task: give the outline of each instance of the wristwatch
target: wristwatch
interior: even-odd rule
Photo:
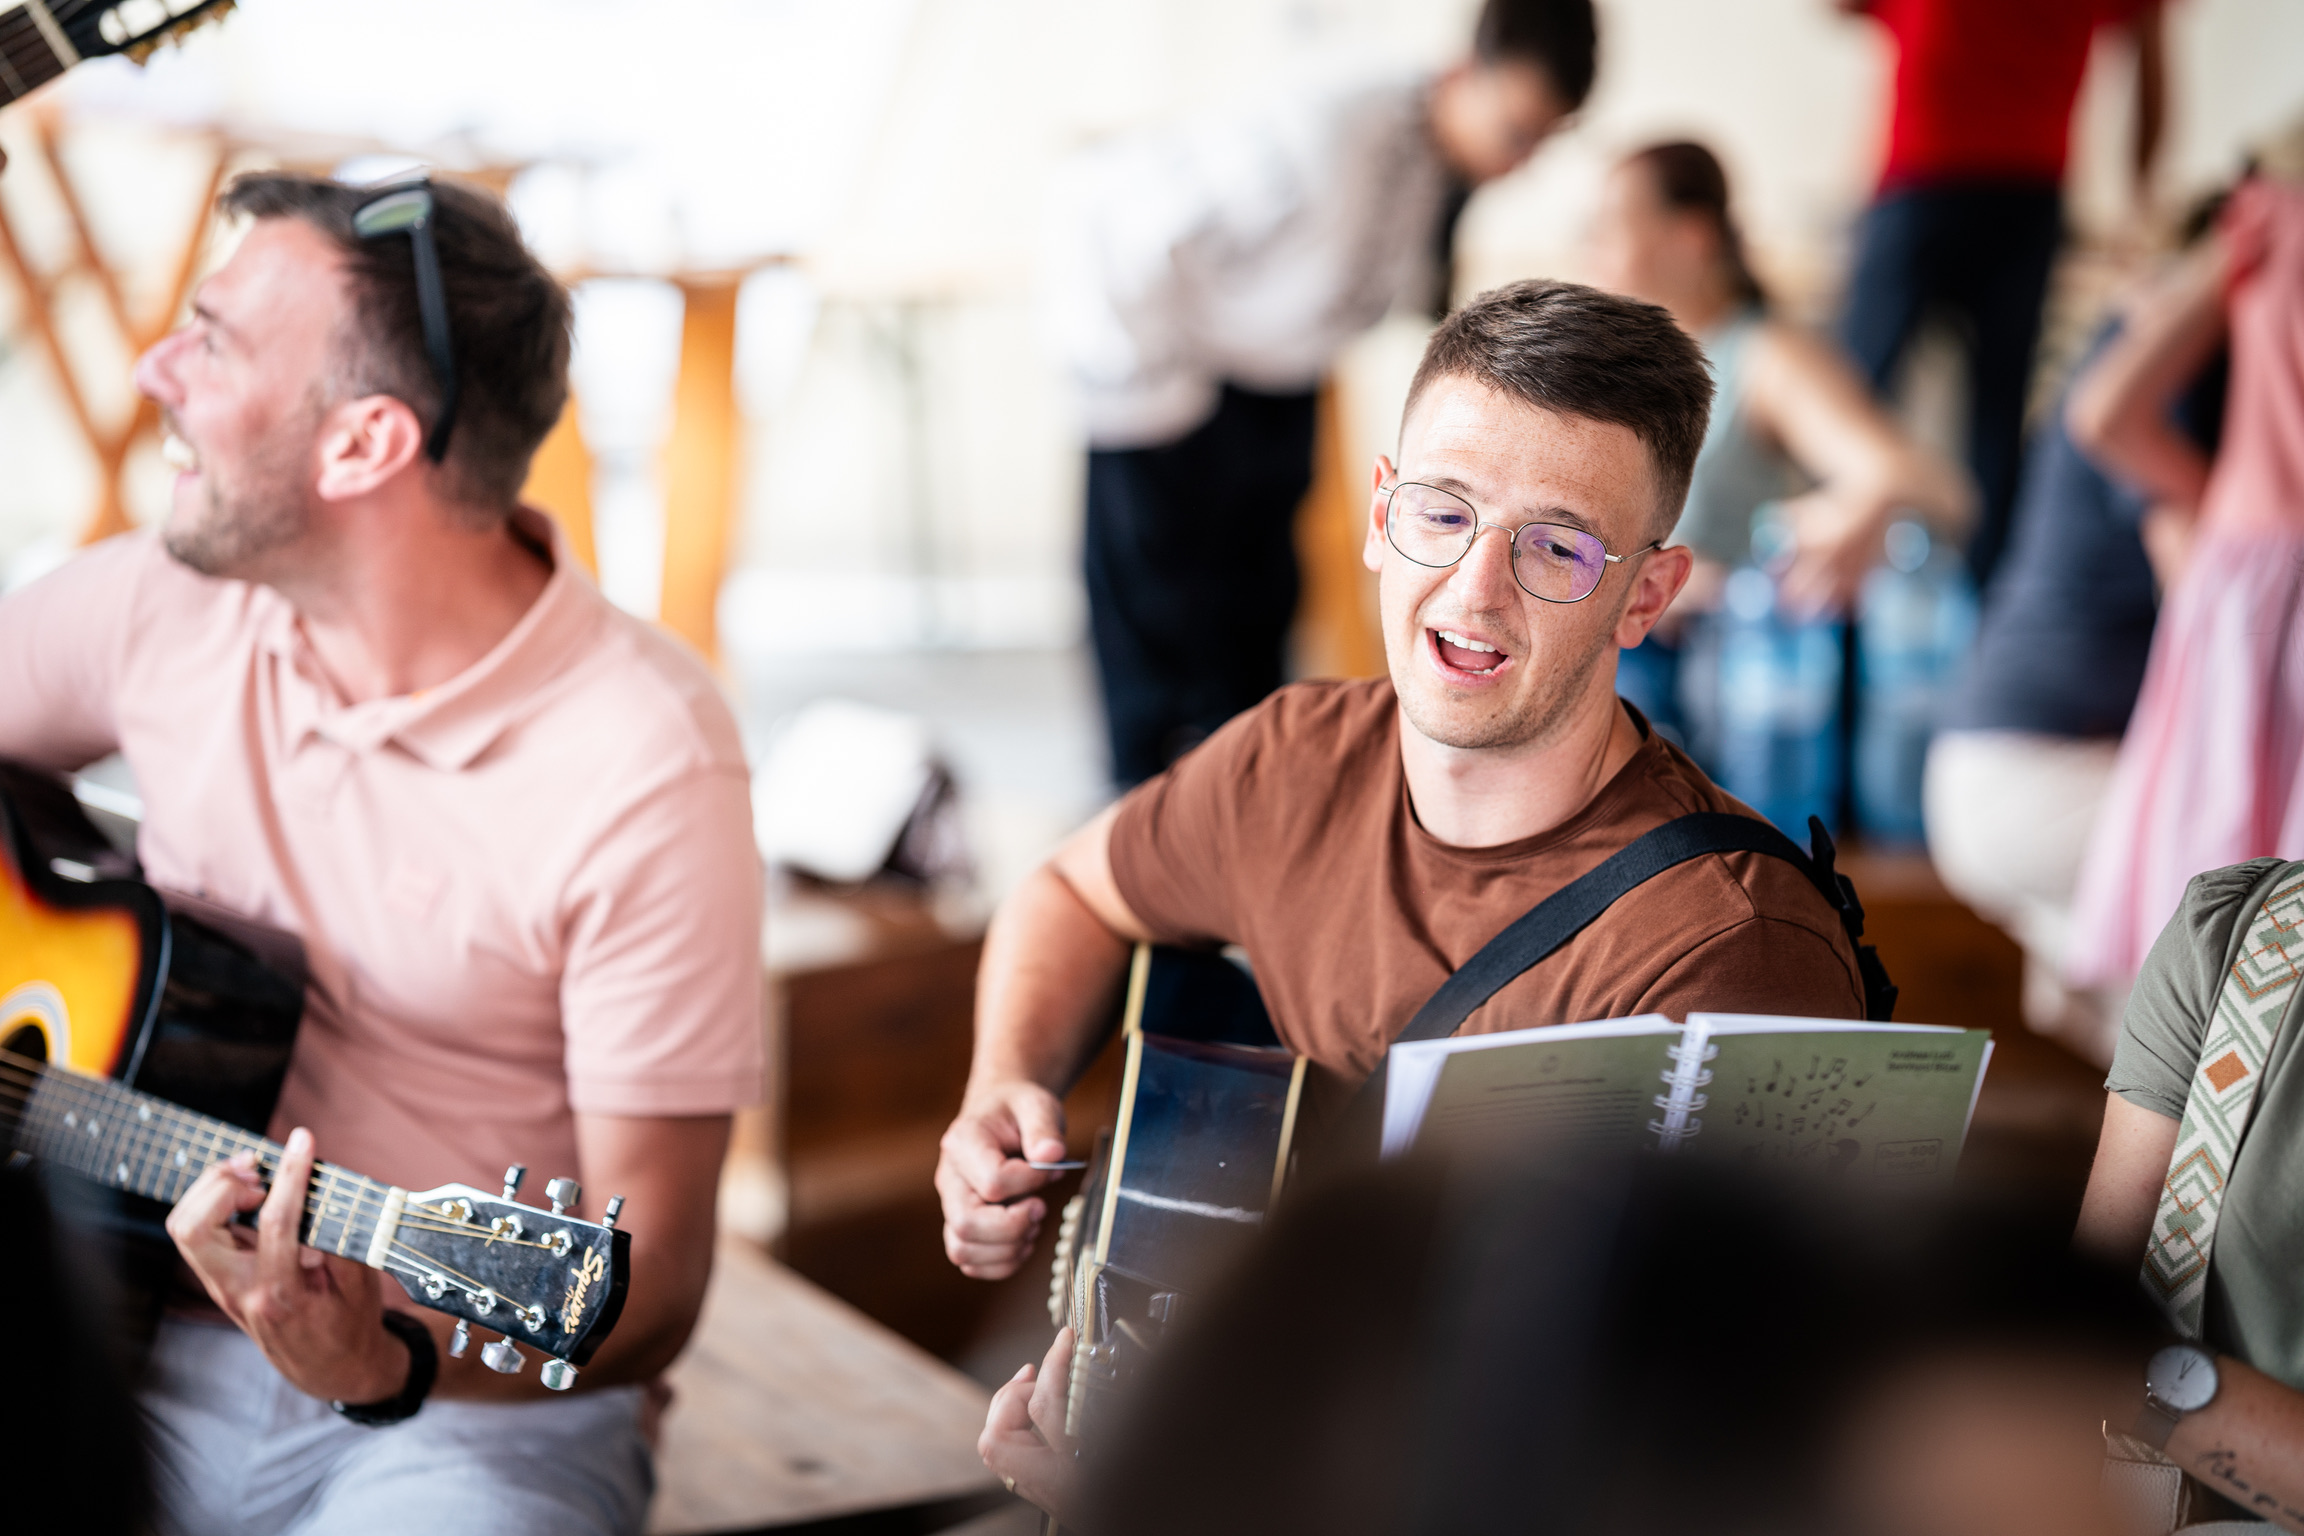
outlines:
[[[409,1372],[402,1389],[392,1397],[370,1404],[350,1404],[336,1400],[329,1406],[351,1422],[368,1427],[385,1427],[413,1417],[421,1407],[437,1379],[438,1351],[428,1329],[417,1318],[386,1308],[381,1319],[384,1329],[402,1340],[409,1353]]]
[[[2219,1379],[2215,1361],[2209,1353],[2191,1344],[2172,1344],[2153,1354],[2146,1370],[2146,1399],[2134,1434],[2156,1449],[2164,1449],[2180,1418],[2208,1407],[2218,1393]]]

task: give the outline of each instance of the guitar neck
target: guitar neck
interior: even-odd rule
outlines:
[[[58,49],[71,50],[71,45],[47,8],[19,5],[0,15],[0,107],[4,107],[64,73],[69,64],[78,60],[76,51],[66,58]]]
[[[285,1154],[282,1146],[227,1122],[196,1113],[105,1079],[92,1077],[0,1051],[0,1106],[14,1110],[10,1141],[14,1149],[68,1168],[109,1186],[172,1205],[207,1168],[245,1152],[255,1153],[259,1174],[268,1181]],[[348,1170],[321,1162],[314,1168],[299,1236],[306,1245],[371,1263],[371,1248],[390,1241],[398,1225],[403,1193]]]

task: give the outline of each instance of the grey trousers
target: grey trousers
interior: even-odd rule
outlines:
[[[244,1334],[228,1326],[168,1318],[161,1325],[140,1406],[150,1440],[160,1530],[167,1536],[463,1536],[638,1536],[655,1481],[651,1459],[639,1431],[640,1387],[611,1388],[533,1404],[500,1405],[431,1400],[409,1421],[382,1429],[357,1426],[285,1382]]]

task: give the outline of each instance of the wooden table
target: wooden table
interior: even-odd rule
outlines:
[[[669,1376],[676,1396],[665,1418],[657,1464],[659,1484],[648,1530],[656,1536],[751,1530],[881,1507],[995,1492],[998,1485],[974,1452],[989,1398],[981,1387],[738,1239],[723,1242],[695,1337]]]

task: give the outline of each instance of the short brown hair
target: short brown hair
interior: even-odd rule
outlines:
[[[1677,522],[1707,428],[1713,385],[1703,353],[1661,307],[1584,286],[1558,281],[1525,280],[1484,292],[1448,317],[1431,337],[1409,390],[1403,421],[1430,384],[1442,378],[1464,378],[1544,410],[1628,427],[1648,448],[1661,492],[1657,526],[1662,536]]]
[[[1597,24],[1592,0],[1486,0],[1475,25],[1473,52],[1482,61],[1492,63],[1510,58],[1531,63],[1543,70],[1568,110],[1578,109],[1589,95],[1596,73]]]
[[[534,452],[555,425],[567,401],[572,312],[566,291],[528,250],[505,206],[490,194],[450,180],[433,179],[433,226],[458,378],[459,400],[443,470],[449,499],[474,508],[506,511],[518,498]],[[352,217],[378,190],[300,174],[259,171],[237,177],[219,200],[222,212],[259,219],[295,217],[328,236],[344,259],[352,300],[349,328],[338,343],[338,397],[383,393],[407,403],[429,430],[440,406],[440,390],[423,343],[413,259],[408,238],[358,239]]]

